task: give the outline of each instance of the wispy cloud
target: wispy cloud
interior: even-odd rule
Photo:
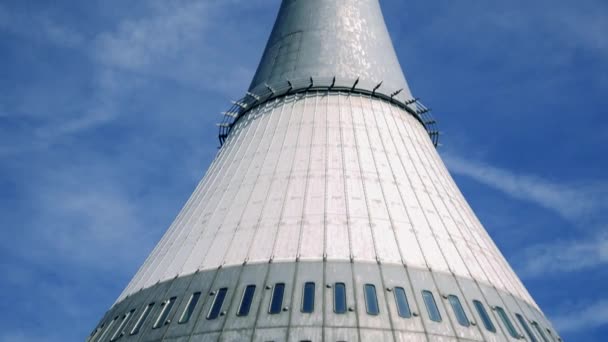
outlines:
[[[608,299],[602,299],[591,303],[582,303],[575,307],[569,308],[562,313],[561,314],[553,315],[552,320],[556,326],[558,331],[563,332],[573,332],[580,331],[585,329],[590,330],[598,327],[608,325]]]
[[[82,46],[86,40],[85,36],[78,31],[61,24],[60,20],[44,12],[28,12],[20,10],[12,10],[0,3],[0,29],[28,39],[33,39],[39,42],[50,44],[60,47],[67,48],[78,48]]]
[[[587,220],[608,208],[608,185],[602,183],[594,185],[570,185],[563,182],[553,181],[546,178],[534,175],[516,173],[507,169],[495,167],[482,162],[465,159],[453,154],[446,154],[444,159],[450,170],[456,174],[462,175],[500,191],[505,194],[517,199],[533,203],[550,210],[564,218],[572,221]]]
[[[608,189],[602,182],[595,186],[585,186],[569,185],[563,182],[552,181],[539,176],[518,173],[505,169],[499,168],[477,161],[468,160],[453,154],[443,156],[451,172],[468,177],[480,183],[488,186],[512,198],[534,204],[551,211],[570,222],[576,230],[588,223],[604,219],[608,208]],[[535,245],[525,247],[518,252],[513,260],[522,277],[531,278],[552,274],[579,271],[593,268],[608,264],[608,233],[601,233],[593,232],[596,223],[587,225],[592,229],[587,229],[586,238],[571,240],[558,239]]]
[[[209,28],[218,26],[223,9],[232,3],[227,1],[215,2],[185,0],[187,1],[166,2],[152,1],[145,16],[125,19],[115,29],[101,33],[96,37],[92,51],[92,56],[106,66],[140,74],[150,77],[161,78],[201,88],[219,90],[223,92],[242,92],[253,73],[252,65],[244,66],[239,58],[225,49],[226,38],[234,36],[234,28],[226,22],[222,30],[211,35],[207,34]]]
[[[608,265],[608,233],[604,233],[584,240],[576,240],[556,241],[529,247],[523,250],[518,256],[515,261],[521,276],[529,278],[543,276],[547,274],[553,274],[557,273],[579,271],[593,268]]]

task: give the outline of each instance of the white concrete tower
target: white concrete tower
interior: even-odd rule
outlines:
[[[412,97],[385,26],[378,0],[284,0],[261,62],[247,94],[224,113],[219,135],[222,148],[179,215],[88,340],[97,342],[118,341],[418,341],[559,341],[558,335],[520,281],[468,205],[436,152],[437,133],[425,107]]]

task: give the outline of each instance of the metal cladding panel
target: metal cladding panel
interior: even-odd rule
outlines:
[[[271,329],[265,328],[261,329],[257,329],[254,331],[253,342],[264,342],[275,341],[277,342],[286,341],[287,337],[287,333],[288,329],[286,328],[273,328]]]
[[[172,337],[189,336],[200,316],[205,316],[200,314],[206,301],[212,300],[208,294],[212,285],[216,275],[216,271],[207,271],[205,272],[197,273],[190,276],[192,279],[187,290],[185,291],[185,295],[189,297],[196,292],[201,292],[201,296],[191,315],[191,319],[184,323],[170,324],[170,325],[165,334],[165,338]],[[178,313],[183,313],[188,302],[182,300],[181,304],[177,308]]]
[[[386,291],[385,295],[393,330],[400,331],[417,332],[424,333],[424,327],[418,313],[421,312],[415,299],[407,271],[403,266],[381,265],[384,286]],[[395,295],[395,287],[400,287],[404,289],[408,304],[411,313],[417,313],[417,316],[401,317],[398,311]]]
[[[192,276],[188,276],[179,278],[172,281],[170,286],[164,295],[164,300],[166,301],[173,297],[176,298],[164,322],[160,322],[161,326],[155,329],[151,329],[146,332],[142,333],[142,337],[139,341],[153,341],[162,339],[168,329],[170,322],[179,320],[179,315],[182,311],[179,311],[180,305],[184,299],[187,302],[189,298],[185,298],[184,295],[194,277]],[[156,323],[156,321],[158,315],[152,318]]]
[[[218,342],[235,342],[250,341],[252,338],[253,334],[253,330],[247,330],[249,329],[246,330],[230,331],[222,333],[222,334]]]
[[[172,283],[171,281],[157,284],[147,295],[148,300],[142,304],[136,312],[136,319],[130,322],[131,326],[128,329],[129,336],[132,331],[132,329],[140,318],[145,308],[148,304],[155,303],[145,320],[142,324],[140,330],[142,333],[130,336],[129,341],[140,341],[144,334],[151,329],[159,314],[161,309],[161,303],[165,298],[165,293]]]
[[[455,313],[451,305],[448,300],[448,295],[455,295],[460,302],[466,317],[470,321],[472,320],[473,316],[469,307],[469,301],[467,301],[456,280],[456,278],[450,275],[446,274],[435,273],[434,276],[440,295],[437,299],[443,303],[447,314],[452,323],[452,325],[458,337],[464,339],[475,341],[484,341],[483,336],[480,332],[478,326],[470,325],[466,327],[459,324]]]
[[[324,269],[315,263],[305,263],[298,263],[295,281],[292,309],[291,313],[290,326],[323,326],[323,294],[325,289],[324,276]],[[311,282],[315,283],[314,303],[312,312],[302,312],[304,298],[303,297],[304,283]]]
[[[496,289],[485,286],[481,286],[480,288],[489,306],[488,308],[488,313],[492,318],[497,330],[501,330],[503,335],[510,341],[515,341],[519,340],[510,336],[502,320],[501,320],[496,312],[495,307],[500,306],[498,307],[507,308],[503,300]],[[517,326],[512,315],[509,315],[509,318],[515,327]],[[521,330],[517,329],[519,334],[521,335]]]
[[[325,327],[323,330],[324,337],[324,341],[341,341],[356,342],[360,341],[358,329],[354,328],[345,328],[329,327]]]
[[[193,342],[218,342],[221,334],[218,332],[214,332],[216,333],[201,334],[197,335],[193,335],[188,341]]]
[[[486,305],[486,300],[479,287],[474,281],[464,278],[456,278],[464,296],[462,304],[467,306],[469,312],[471,312],[471,316],[467,315],[477,326],[483,336],[483,341],[496,342],[502,342],[507,341],[506,337],[500,333],[500,329],[498,326],[499,322],[496,321],[491,312],[491,308]],[[476,300],[480,301],[484,306],[493,324],[496,328],[497,332],[488,331],[485,327],[483,321],[478,312],[471,304]]]
[[[450,324],[445,324],[449,321],[444,306],[440,299],[439,293],[432,275],[428,272],[412,269],[408,269],[409,274],[412,285],[415,298],[421,311],[419,313],[425,327],[426,332],[429,334],[445,336],[455,336],[453,328]],[[422,291],[430,291],[433,295],[441,318],[441,322],[432,321],[429,317],[428,313],[428,309],[422,296]]]
[[[412,98],[393,47],[377,0],[342,1],[322,0],[309,0],[305,1],[287,0],[282,3],[276,22],[255,76],[249,90],[286,79],[317,77],[359,78],[374,85],[383,82],[381,89],[389,94],[403,88],[401,95],[405,98]]]
[[[231,268],[227,269],[222,269],[218,270],[209,292],[202,294],[201,300],[204,299],[204,304],[200,313],[196,324],[193,331],[193,334],[201,334],[221,330],[226,320],[226,312],[230,304],[231,299],[235,296],[235,290],[234,285],[237,281],[241,272],[241,268]],[[227,290],[219,311],[221,312],[217,318],[210,317],[209,315],[221,288],[226,288]]]
[[[351,264],[344,262],[327,262],[325,265],[325,285],[323,305],[324,321],[326,326],[341,327],[357,327],[357,316],[353,309],[359,304],[355,300],[353,278]],[[334,308],[335,283],[344,283],[346,292],[346,306],[348,309],[343,313],[336,313]]]
[[[316,327],[318,328],[304,327],[306,328],[299,327],[297,328],[291,328],[289,331],[289,336],[287,340],[289,342],[315,341],[323,341],[323,332],[322,328]]]
[[[392,331],[367,329],[360,329],[360,333],[361,341],[383,341],[390,342],[394,341],[394,336]]]
[[[263,328],[284,327],[289,325],[289,311],[292,305],[293,282],[295,269],[295,263],[271,263],[266,280],[266,286],[263,291],[261,304],[258,310],[257,326]],[[284,284],[284,289],[280,312],[275,314],[270,314],[270,307],[276,284],[280,283]],[[285,340],[284,336],[281,340]]]
[[[259,264],[255,265],[245,265],[237,283],[232,284],[232,287],[236,287],[236,292],[226,316],[234,318],[227,320],[223,330],[242,329],[249,328],[255,326],[258,311],[259,311],[261,300],[265,292],[265,282],[268,269],[268,264]],[[256,286],[250,309],[247,315],[238,316],[237,313],[242,302],[245,288],[250,285],[254,285]]]
[[[354,287],[357,304],[356,309],[359,319],[358,323],[361,328],[382,329],[386,329],[390,331],[392,328],[389,313],[387,308],[383,281],[380,273],[380,269],[377,264],[367,263],[357,263],[353,265],[354,281],[355,279]],[[366,301],[366,295],[364,291],[365,284],[373,285],[376,292],[376,299],[379,313],[376,315],[371,315],[366,312],[367,308]],[[362,335],[362,340],[365,340]]]
[[[419,333],[407,332],[396,331],[395,334],[395,341],[398,342],[424,342],[429,341],[427,335],[423,333]]]

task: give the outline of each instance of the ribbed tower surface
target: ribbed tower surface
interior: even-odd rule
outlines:
[[[409,90],[384,22],[378,0],[284,0],[261,62],[249,90],[249,99],[237,103],[238,110],[227,113],[234,119],[227,124],[222,148],[181,212],[118,299],[86,340],[95,342],[118,341],[504,341],[522,340],[548,342],[561,340],[472,211],[441,160]]]

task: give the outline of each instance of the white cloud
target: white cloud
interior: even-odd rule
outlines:
[[[552,316],[552,320],[559,332],[573,332],[580,331],[584,329],[591,329],[607,325],[608,323],[608,299],[602,299],[590,304],[591,303],[585,303],[569,309],[560,314]]]
[[[516,258],[516,263],[519,267],[521,276],[526,277],[536,277],[548,274],[577,271],[588,269],[601,266],[608,264],[608,234],[602,234],[585,240],[563,241],[556,241],[527,248]]]
[[[596,219],[604,219],[608,207],[608,194],[607,187],[601,183],[594,186],[578,186],[550,180],[537,176],[517,173],[475,161],[467,160],[452,154],[443,156],[451,172],[468,177],[503,193],[513,198],[535,204],[551,211],[573,223],[577,227],[583,227]],[[514,259],[521,276],[530,278],[550,274],[579,271],[608,264],[608,233],[603,234],[594,232],[592,237],[583,238],[578,240],[556,240],[528,247],[520,251]],[[598,225],[589,224],[588,232]],[[548,241],[553,237],[547,236]]]
[[[499,168],[483,163],[464,159],[452,154],[444,156],[444,160],[451,171],[457,174],[469,177],[506,194],[514,198],[534,203],[540,206],[553,211],[562,217],[572,221],[585,220],[608,208],[608,187],[604,184],[598,184],[593,186],[581,185],[571,185],[537,176],[525,174],[518,174],[506,169]]]
[[[67,26],[61,24],[59,20],[43,12],[28,12],[10,9],[0,3],[0,30],[4,30],[16,35],[65,48],[78,48],[83,45],[85,38],[81,33]]]
[[[128,18],[119,23],[114,30],[100,33],[95,40],[92,56],[106,66],[157,78],[162,78],[205,89],[213,89],[229,93],[243,92],[253,73],[253,69],[243,66],[242,56],[227,49],[228,38],[237,36],[234,28],[226,20],[226,7],[232,4],[227,1],[215,2],[186,0],[173,2],[152,2],[145,16]]]

